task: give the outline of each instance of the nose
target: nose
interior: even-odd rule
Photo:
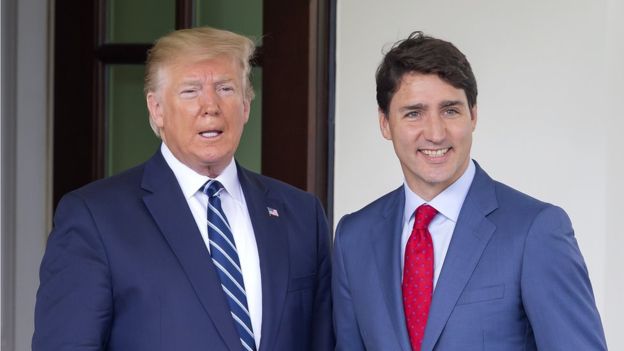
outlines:
[[[202,115],[207,116],[218,116],[220,113],[219,99],[217,94],[213,91],[204,91],[201,95],[200,99],[200,103]]]
[[[425,118],[424,129],[423,133],[425,138],[429,141],[433,143],[440,143],[445,140],[446,134],[446,127],[444,118],[440,116],[436,115],[430,115]]]

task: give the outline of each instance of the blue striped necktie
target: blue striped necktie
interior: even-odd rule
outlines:
[[[242,273],[238,256],[230,225],[221,207],[220,194],[224,188],[221,183],[215,180],[209,180],[201,189],[208,197],[207,217],[208,221],[208,234],[212,259],[221,281],[221,285],[225,294],[244,350],[251,351],[256,351],[255,343]]]

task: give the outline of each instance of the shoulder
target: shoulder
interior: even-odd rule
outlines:
[[[498,203],[507,206],[512,206],[522,208],[530,208],[541,209],[548,206],[551,206],[551,204],[547,203],[512,187],[498,181],[494,181]]]
[[[343,236],[351,232],[357,233],[366,231],[372,223],[389,217],[395,217],[402,216],[404,203],[404,195],[403,186],[400,187],[378,198],[357,211],[344,215],[339,222],[336,231],[336,236],[340,235]]]
[[[507,213],[513,211],[519,216],[524,216],[530,219],[531,231],[542,231],[553,232],[559,230],[569,233],[572,229],[572,225],[567,213],[559,206],[546,202],[542,201],[510,187],[499,183],[498,188],[499,199],[501,204],[501,208],[505,209]]]
[[[320,237],[322,242],[330,241],[329,229],[324,209],[316,196],[283,182],[239,167],[239,176],[248,207],[257,209],[266,207],[270,215],[279,216],[281,223],[289,228],[288,235],[296,235],[299,241],[298,245],[310,245]],[[307,241],[301,238],[308,238],[313,242]],[[274,215],[271,211],[277,211]]]
[[[101,197],[121,196],[136,192],[140,187],[144,169],[144,164],[142,164],[115,175],[95,181],[71,192],[73,194],[83,198],[91,199]]]
[[[509,186],[499,182],[496,182],[496,192],[498,201],[501,208],[514,211],[519,214],[531,214],[536,215],[541,213],[550,214],[555,214],[564,212],[560,207],[536,198]]]
[[[317,201],[316,196],[310,193],[295,187],[280,180],[256,173],[239,166],[238,168],[241,179],[241,185],[247,184],[266,191],[273,197],[278,197],[286,201],[305,202],[313,202]]]
[[[56,212],[62,211],[66,207],[75,208],[75,206],[83,206],[91,209],[100,208],[108,208],[115,207],[115,204],[134,202],[128,200],[140,198],[145,192],[141,188],[141,183],[144,171],[144,164],[140,165],[113,176],[97,180],[81,187],[66,194],[62,197],[57,207]]]
[[[262,207],[266,206],[278,211],[281,218],[287,221],[290,225],[301,226],[301,228],[309,227],[313,228],[320,224],[323,228],[327,227],[325,212],[320,202],[316,196],[286,183],[245,169],[239,166],[239,178],[243,191],[245,195],[248,207]]]
[[[58,204],[54,212],[53,229],[50,235],[51,240],[73,240],[79,236],[84,241],[95,243],[96,233],[102,233],[103,228],[118,224],[125,224],[142,209],[141,194],[143,193],[140,187],[142,170],[140,166],[115,176],[95,181],[64,195]]]
[[[377,215],[386,214],[390,210],[395,210],[397,206],[403,207],[404,199],[403,185],[402,186],[378,198],[356,211],[347,215],[351,220],[354,220],[367,218],[373,215]]]
[[[496,209],[487,217],[502,224],[506,227],[519,229],[524,227],[523,231],[534,230],[540,228],[547,228],[551,229],[558,228],[571,228],[571,224],[568,216],[562,208],[529,195],[508,185],[492,179],[488,177],[488,182],[490,182],[496,201]],[[473,205],[479,206],[483,199],[478,196],[470,196],[469,192],[469,197]]]
[[[534,215],[544,209],[553,205],[538,199],[499,181],[493,179],[476,163],[477,168],[475,175],[467,195],[466,200],[468,204],[477,207],[486,215],[491,212],[496,213],[515,214],[519,216]]]

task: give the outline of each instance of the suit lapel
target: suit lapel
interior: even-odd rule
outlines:
[[[410,341],[405,324],[405,318],[402,300],[401,279],[402,279],[400,258],[403,211],[405,200],[403,186],[391,193],[386,206],[378,221],[371,228],[372,238],[371,243],[375,255],[374,257],[381,284],[377,288],[382,289],[385,297],[385,304],[391,321],[392,321],[396,339],[404,351],[411,351]]]
[[[262,291],[262,331],[261,342],[259,350],[272,350],[278,331],[287,290],[289,273],[289,258],[288,229],[286,223],[288,214],[280,198],[272,196],[269,190],[259,181],[257,177],[241,167],[238,167],[238,174],[244,194],[257,243],[261,273]],[[276,214],[269,214],[269,210],[276,210]]]
[[[436,286],[430,308],[429,317],[422,346],[423,351],[432,351],[442,331],[464,288],[468,282],[483,252],[496,228],[486,217],[490,213],[497,207],[494,183],[477,164],[475,177],[461,210],[438,282]]]
[[[146,163],[142,184],[143,188],[149,192],[143,198],[144,203],[176,256],[193,287],[204,308],[212,320],[215,327],[230,350],[241,350],[238,333],[230,316],[230,310],[222,290],[220,281],[208,251],[205,246],[187,203],[173,173],[166,163],[160,152]]]

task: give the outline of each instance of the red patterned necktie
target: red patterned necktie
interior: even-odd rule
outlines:
[[[403,301],[406,323],[413,351],[420,351],[428,316],[432,296],[434,271],[433,246],[428,226],[437,213],[436,209],[424,203],[416,209],[413,229],[406,246],[402,287]]]

